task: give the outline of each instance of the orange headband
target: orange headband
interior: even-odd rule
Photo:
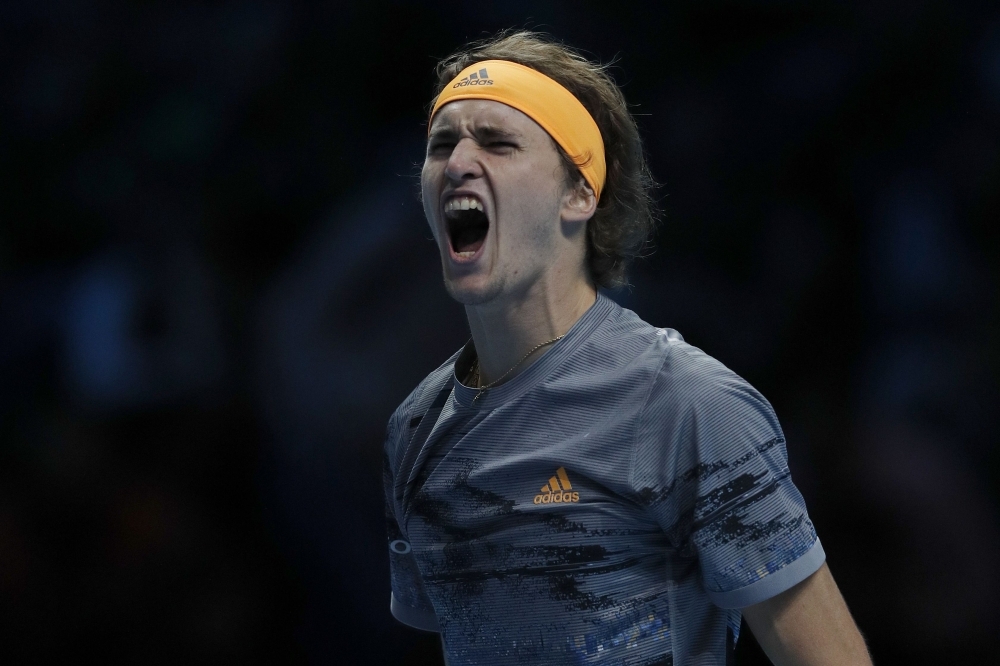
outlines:
[[[462,99],[483,99],[501,102],[524,113],[541,126],[572,159],[599,200],[605,182],[606,170],[604,144],[599,128],[593,118],[579,100],[562,85],[534,69],[512,62],[500,60],[488,60],[473,64],[461,71],[442,91],[437,98],[430,116],[431,121],[443,104]]]

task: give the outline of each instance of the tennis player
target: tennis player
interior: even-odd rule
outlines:
[[[824,550],[788,470],[784,435],[769,402],[743,379],[669,329],[652,326],[597,291],[624,283],[625,268],[648,237],[652,223],[648,176],[638,132],[621,93],[602,67],[539,34],[519,31],[474,44],[440,63],[421,181],[424,210],[441,256],[445,287],[465,308],[473,339],[418,385],[390,418],[385,448],[385,484],[391,568],[391,611],[398,620],[419,629],[440,632],[446,659],[451,666],[517,664],[730,664],[743,615],[774,664],[870,664],[867,650],[825,562]]]

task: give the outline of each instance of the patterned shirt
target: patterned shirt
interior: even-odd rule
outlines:
[[[397,409],[388,423],[384,474],[391,568],[391,610],[397,619],[414,627],[441,632],[449,664],[615,664],[628,665],[730,663],[743,609],[788,589],[816,571],[826,559],[800,494],[790,479],[782,430],[769,403],[743,379],[669,329],[655,328],[601,294],[597,301],[543,357],[511,380],[482,394],[460,383],[476,356],[472,342],[429,375]]]

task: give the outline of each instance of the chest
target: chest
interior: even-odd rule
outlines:
[[[489,577],[592,573],[614,569],[652,553],[664,553],[664,536],[646,513],[629,484],[632,424],[624,419],[590,418],[563,419],[552,415],[513,413],[500,418],[478,420],[444,412],[426,441],[426,455],[413,476],[414,486],[407,512],[407,531],[414,551],[428,580]]]

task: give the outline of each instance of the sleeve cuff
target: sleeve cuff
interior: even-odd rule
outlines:
[[[414,628],[426,631],[436,632],[440,632],[436,616],[432,613],[427,611],[419,610],[403,604],[397,600],[393,594],[391,597],[390,609],[393,616],[402,623]]]
[[[805,553],[793,562],[749,585],[727,592],[706,591],[712,603],[724,609],[738,609],[753,605],[771,598],[787,590],[815,573],[825,561],[825,552],[818,537],[812,547]]]

